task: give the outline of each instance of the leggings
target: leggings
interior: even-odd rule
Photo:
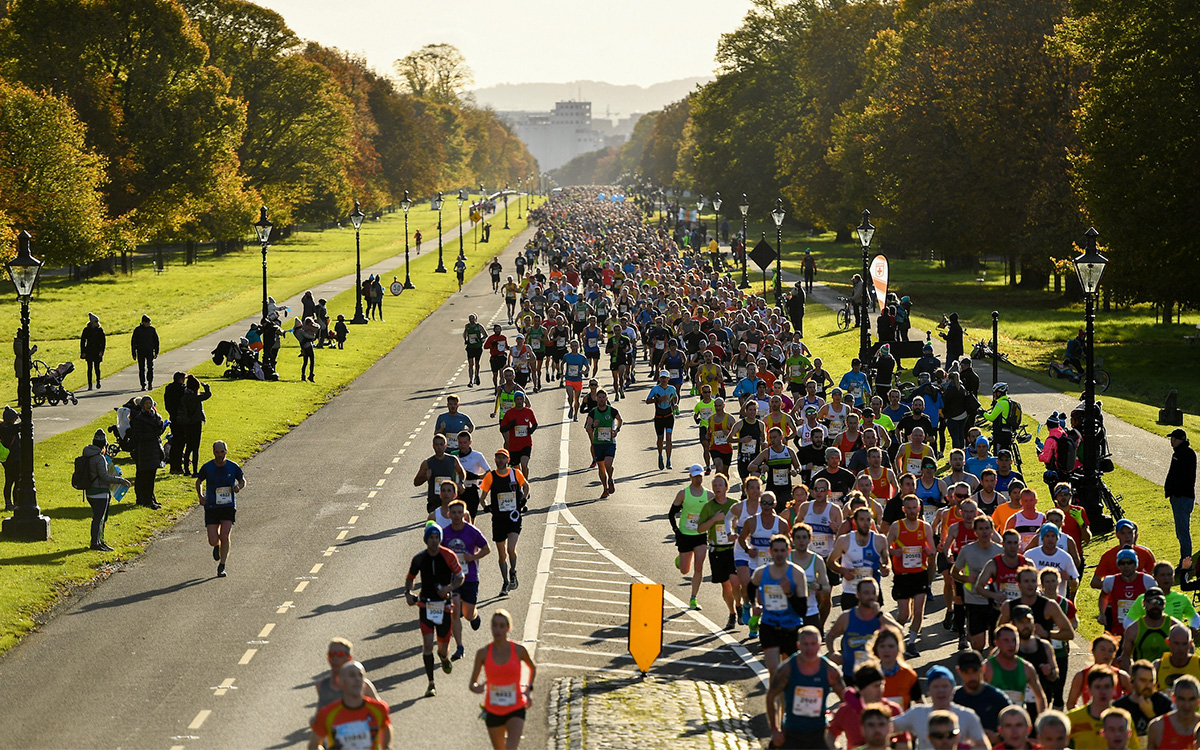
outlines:
[[[301,350],[302,365],[301,376],[304,380],[306,367],[310,377],[315,373],[315,356],[312,347],[306,347]]]
[[[110,495],[107,494],[102,497],[88,497],[87,500],[92,509],[91,536],[91,545],[96,546],[104,543],[104,530],[109,508],[110,499]]]
[[[87,359],[87,372],[89,388],[92,384],[92,376],[94,370],[96,385],[99,385],[101,380],[101,361],[97,360]]]
[[[18,477],[19,469],[16,465],[10,466],[7,461],[3,463],[4,473],[4,494],[5,506],[7,507],[13,504],[13,491]]]

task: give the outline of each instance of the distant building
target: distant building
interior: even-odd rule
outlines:
[[[615,135],[611,120],[592,123],[592,102],[557,101],[554,110],[547,112],[511,111],[497,113],[512,124],[518,136],[537,160],[541,170],[548,171],[561,166],[576,156],[610,146],[609,140]]]

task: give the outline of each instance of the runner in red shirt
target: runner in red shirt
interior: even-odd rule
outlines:
[[[510,454],[510,459],[514,466],[519,462],[522,474],[529,476],[529,461],[532,444],[532,436],[538,425],[534,412],[528,406],[524,392],[518,391],[514,396],[514,407],[506,412],[500,424],[500,429],[505,437],[505,446]]]
[[[365,669],[359,661],[351,661],[343,665],[339,675],[343,693],[342,699],[322,707],[311,725],[312,735],[308,747],[312,749],[335,748],[370,748],[374,750],[384,750],[390,747],[392,738],[389,707],[387,703],[364,695]]]

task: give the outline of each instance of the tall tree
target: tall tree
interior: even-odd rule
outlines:
[[[1187,0],[1140,3],[1127,0],[1080,0],[1074,4],[1078,18],[1060,28],[1059,39],[1075,60],[1091,70],[1077,113],[1080,145],[1072,151],[1073,179],[1089,219],[1097,226],[1114,264],[1103,280],[1123,297],[1150,300],[1164,307],[1164,322],[1169,322],[1176,304],[1200,305],[1200,295],[1187,270],[1200,268],[1200,248],[1190,221],[1200,210],[1200,83],[1200,60],[1194,52],[1193,30],[1200,24],[1200,6]]]
[[[452,45],[444,43],[426,45],[395,62],[395,69],[407,91],[420,98],[426,98],[445,104],[456,104],[473,82],[473,75],[461,52]]]

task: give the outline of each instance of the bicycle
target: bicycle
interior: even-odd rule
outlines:
[[[1051,378],[1063,378],[1077,384],[1083,380],[1085,373],[1076,371],[1068,362],[1059,363],[1051,362],[1048,368],[1048,373]],[[1106,392],[1111,382],[1110,375],[1103,368],[1105,358],[1096,358],[1094,365],[1094,378],[1096,386],[1101,392]]]
[[[837,311],[837,325],[840,330],[848,330],[853,327],[854,315],[854,308],[851,298],[844,296],[838,296],[838,300],[843,303],[843,307]]]

